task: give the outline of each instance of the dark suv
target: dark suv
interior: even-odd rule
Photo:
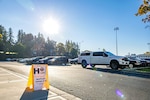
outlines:
[[[58,57],[54,57],[54,58],[49,60],[48,63],[50,65],[66,65],[68,62],[68,58],[65,56],[56,56]]]
[[[48,64],[48,62],[49,60],[54,58],[54,56],[48,56],[44,58],[39,60],[38,63],[41,64]]]
[[[26,62],[28,65],[32,64],[36,64],[39,60],[43,58],[43,56],[36,56],[38,57],[33,57],[27,60]]]

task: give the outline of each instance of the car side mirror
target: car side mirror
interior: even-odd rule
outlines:
[[[108,57],[108,55],[104,53],[103,56],[104,57]]]

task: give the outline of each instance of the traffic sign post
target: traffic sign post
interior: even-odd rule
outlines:
[[[30,91],[43,90],[48,90],[49,88],[48,72],[48,65],[44,64],[33,64],[30,71],[28,80],[27,87],[26,89]]]

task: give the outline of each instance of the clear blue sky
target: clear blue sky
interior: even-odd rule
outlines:
[[[23,29],[27,33],[32,33],[36,36],[40,31],[44,35],[45,39],[48,35],[52,40],[59,42],[65,43],[66,40],[71,40],[77,43],[80,43],[81,50],[91,50],[96,51],[104,49],[113,53],[116,54],[116,33],[114,30],[115,27],[119,27],[118,34],[118,55],[126,55],[129,53],[142,54],[149,50],[147,43],[150,43],[150,29],[145,29],[146,24],[141,21],[141,19],[146,16],[137,17],[133,14],[137,13],[137,9],[141,4],[143,0],[0,0],[0,24],[4,26],[7,30],[10,26],[13,30],[13,34],[15,38],[16,38],[19,29]],[[49,34],[43,30],[42,26],[44,21],[50,17],[58,21],[60,27],[58,34]]]

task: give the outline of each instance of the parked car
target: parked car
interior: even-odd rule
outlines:
[[[6,58],[6,61],[11,61],[13,59],[10,58]]]
[[[78,58],[73,58],[75,59],[69,59],[69,63],[72,64],[78,64]]]
[[[27,63],[25,62],[31,58],[21,58],[17,61],[20,63]]]
[[[122,68],[122,69],[129,65],[129,62],[127,58],[123,56],[117,56],[111,53],[112,52],[102,51],[95,51],[97,52],[92,51],[90,52],[82,52],[79,56],[78,63],[81,64],[82,67],[85,68],[88,66],[86,65],[90,65],[91,67],[95,67],[95,65],[108,65],[113,69],[117,70],[118,68]]]
[[[138,66],[142,67],[146,66],[146,61],[136,57],[128,57],[129,61],[129,67],[131,68],[136,67],[140,67]]]
[[[147,58],[143,60],[147,61],[146,62],[146,66],[150,66],[150,59]]]
[[[36,56],[38,57],[33,57],[27,60],[26,63],[29,64],[36,64],[39,60],[43,58],[43,56]]]
[[[62,64],[66,65],[68,62],[68,60],[66,56],[56,56],[58,57],[54,57],[54,58],[49,60],[48,63],[50,65],[64,65]]]
[[[48,56],[44,58],[39,60],[38,63],[41,64],[48,64],[48,62],[49,60],[54,58],[54,56]]]

